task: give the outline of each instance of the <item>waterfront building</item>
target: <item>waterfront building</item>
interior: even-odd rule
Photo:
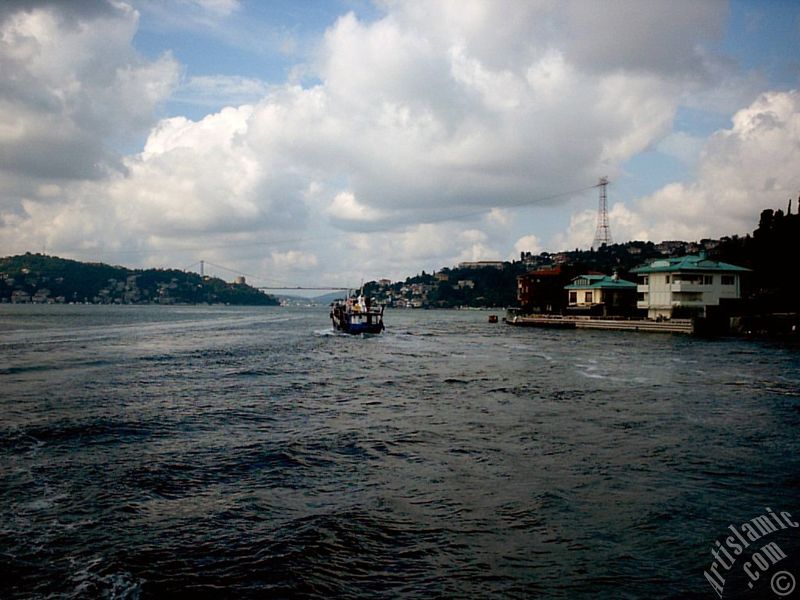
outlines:
[[[699,254],[653,260],[650,264],[632,270],[639,278],[637,289],[638,295],[636,307],[647,310],[650,319],[681,317],[706,316],[708,306],[719,306],[721,302],[736,300],[741,298],[741,287],[740,276],[749,270],[745,268],[708,259],[703,251]]]
[[[563,265],[548,265],[519,276],[517,280],[517,298],[522,314],[557,313],[566,307],[563,291],[564,285],[576,274]]]
[[[581,313],[607,316],[616,315],[630,315],[636,310],[636,283],[620,279],[617,274],[610,276],[602,274],[584,274],[573,279],[570,284],[564,287],[568,295],[567,310],[572,313]]]

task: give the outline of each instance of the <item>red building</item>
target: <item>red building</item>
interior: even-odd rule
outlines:
[[[517,277],[517,298],[522,313],[560,313],[566,306],[566,298],[564,292],[564,287],[574,276],[571,270],[563,265],[558,265],[550,267],[544,267]]]

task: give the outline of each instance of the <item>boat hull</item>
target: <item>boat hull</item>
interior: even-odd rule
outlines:
[[[379,334],[385,329],[383,321],[383,307],[365,311],[354,311],[343,305],[335,304],[332,308],[330,316],[334,330],[354,335],[365,334]]]
[[[334,330],[354,335],[365,334],[380,334],[384,329],[383,323],[375,324],[358,323],[344,324],[338,324],[334,322]]]

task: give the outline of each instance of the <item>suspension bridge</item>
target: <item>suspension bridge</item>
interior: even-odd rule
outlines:
[[[250,274],[204,260],[200,260],[183,268],[182,271],[190,271],[197,268],[202,278],[206,275],[206,266],[232,274],[235,276],[234,282],[238,280],[244,283],[245,277],[254,282],[261,281],[270,281],[268,277]],[[348,287],[330,286],[303,286],[291,283],[272,280],[272,282],[265,285],[258,285],[251,283],[252,287],[262,291],[291,291],[295,290],[312,291],[348,291],[354,289],[352,286]]]

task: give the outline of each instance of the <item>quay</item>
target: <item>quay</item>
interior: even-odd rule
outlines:
[[[696,333],[692,319],[674,319],[662,320],[611,318],[600,318],[588,316],[577,316],[543,315],[541,316],[510,316],[505,320],[507,324],[517,326],[569,329],[597,329],[690,334]]]

